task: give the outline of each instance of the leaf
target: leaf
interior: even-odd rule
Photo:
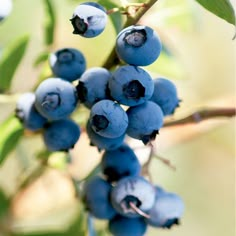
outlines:
[[[42,62],[43,63],[47,61],[49,56],[49,52],[41,52],[36,58],[33,64],[34,68],[35,67],[39,66]]]
[[[0,164],[2,164],[5,159],[10,152],[15,148],[18,142],[23,134],[23,131],[24,129],[20,122],[16,117],[12,116],[10,117],[0,125]]]
[[[119,11],[114,13],[113,13],[109,15],[110,18],[115,30],[117,34],[121,31],[123,24],[123,19],[122,15]],[[118,0],[118,2],[110,0],[100,0],[97,2],[107,9],[108,10],[115,8],[119,8],[120,7],[119,2]]]
[[[44,32],[45,41],[46,45],[50,45],[54,42],[55,24],[56,24],[55,5],[54,7],[51,0],[44,0],[45,12]]]
[[[9,208],[10,202],[9,200],[1,189],[0,190],[0,219],[6,214]]]
[[[18,66],[25,53],[29,40],[29,36],[25,36],[21,37],[16,40],[3,51],[3,54],[0,63],[0,92],[9,90],[11,85],[12,80]]]
[[[230,2],[230,0],[195,0],[206,9],[219,17],[234,25],[235,25],[235,13],[233,7]]]

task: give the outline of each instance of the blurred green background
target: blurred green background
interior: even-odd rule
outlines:
[[[169,160],[176,168],[176,172],[156,159],[152,160],[150,170],[154,183],[181,195],[185,203],[185,212],[179,227],[174,227],[170,230],[165,230],[149,228],[147,236],[165,235],[174,236],[231,236],[235,235],[235,119],[213,119],[197,124],[166,128],[162,129],[156,141],[157,154]],[[140,24],[146,24],[156,29],[170,54],[164,54],[153,64],[145,68],[152,74],[153,78],[161,75],[172,79],[176,84],[182,102],[180,107],[171,119],[177,119],[203,107],[235,107],[235,52],[234,27],[205,10],[193,0],[164,0],[159,2],[141,19]],[[86,135],[82,136],[72,155],[72,162],[66,166],[58,161],[58,157],[52,157],[46,170],[43,175],[25,188],[20,188],[21,183],[40,166],[36,154],[44,148],[40,135],[24,137],[0,168],[0,188],[5,195],[11,197],[11,215],[2,217],[0,225],[0,236],[6,236],[7,227],[11,227],[17,232],[42,231],[63,229],[69,226],[80,210],[75,197],[74,187],[70,180],[69,173],[76,178],[81,179],[99,162],[100,155],[95,149],[89,147]],[[45,65],[34,67],[33,63],[41,51],[45,50],[43,34],[45,15],[42,0],[15,0],[12,13],[0,26],[0,53],[6,46],[17,38],[26,34],[30,34],[30,42],[25,56],[15,75],[10,94],[18,94],[32,90],[40,77],[49,76],[50,72]],[[72,29],[69,20],[78,2],[66,0],[54,1],[57,20],[54,44],[47,49],[51,51],[64,47],[76,47],[84,53],[89,67],[102,65],[114,45],[116,33],[110,21],[104,33],[93,39],[85,39],[72,34]],[[0,121],[4,120],[14,111],[16,99],[13,95],[9,100],[0,94]],[[145,157],[145,153],[137,152],[141,159]],[[80,122],[87,114],[77,117]],[[98,227],[102,227],[105,222],[98,222]],[[7,204],[0,198],[1,206]],[[137,142],[130,141],[133,146]]]

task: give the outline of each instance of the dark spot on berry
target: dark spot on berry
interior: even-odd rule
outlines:
[[[159,134],[159,130],[154,130],[152,133],[147,135],[143,135],[141,139],[144,144],[145,145],[149,143],[151,141],[155,140],[157,134]]]
[[[62,63],[69,63],[74,60],[74,56],[73,52],[72,52],[68,49],[65,49],[58,51],[56,54],[57,57],[59,62]]]
[[[142,29],[143,30],[137,30],[135,29],[125,34],[124,41],[129,45],[135,47],[141,47],[145,42],[147,40],[146,31]]]
[[[84,82],[80,81],[78,85],[76,87],[77,92],[79,100],[83,103],[84,102],[87,100],[87,96],[88,92],[86,86],[85,88]]]
[[[61,99],[59,94],[57,93],[48,93],[44,98],[41,105],[43,105],[41,106],[45,108],[43,109],[50,110],[54,110],[58,108],[58,105],[59,107],[61,103]]]
[[[141,83],[137,80],[134,80],[124,85],[123,90],[124,96],[129,99],[138,99],[145,96],[145,89]]]
[[[179,225],[180,223],[178,218],[171,218],[173,219],[168,219],[163,226],[163,228],[167,228],[170,229],[174,224]]]
[[[119,180],[121,176],[116,170],[116,169],[112,167],[108,167],[106,168],[105,168],[103,172],[105,176],[106,175],[107,177],[107,181],[111,182]]]
[[[132,203],[138,208],[140,207],[142,203],[141,202],[137,197],[131,195],[127,195],[123,200],[122,198],[121,205],[124,211],[128,211],[132,210],[133,211],[130,205],[130,203]]]
[[[109,122],[105,116],[101,115],[95,115],[94,117],[93,115],[92,122],[92,126],[97,132],[101,130],[103,130],[107,128],[109,124]]]
[[[70,20],[72,24],[74,29],[73,34],[84,34],[87,30],[88,26],[87,23],[84,22],[84,19],[82,19],[78,16],[76,16],[71,19]]]

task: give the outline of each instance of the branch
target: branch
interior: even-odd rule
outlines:
[[[215,118],[228,118],[232,117],[236,115],[236,108],[206,108],[195,112],[183,118],[173,121],[169,121],[164,123],[164,127],[176,126],[181,125],[193,124],[198,123],[205,120]]]
[[[149,0],[145,5],[144,7],[140,7],[136,14],[132,17],[128,15],[127,18],[127,19],[123,27],[124,28],[128,27],[128,26],[136,24],[147,11],[159,0]],[[106,60],[103,65],[104,68],[110,69],[115,65],[119,64],[119,59],[117,56],[115,49],[115,44],[112,50]]]

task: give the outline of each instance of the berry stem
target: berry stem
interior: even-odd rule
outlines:
[[[236,108],[205,108],[194,112],[191,114],[183,118],[177,120],[165,122],[164,127],[167,127],[181,125],[193,124],[198,123],[205,120],[213,118],[225,118],[229,117],[228,118],[232,117],[236,115]]]
[[[110,9],[106,11],[107,15],[110,15],[117,12],[122,11],[123,8],[120,8],[116,7],[111,9]]]
[[[129,202],[130,207],[138,214],[141,216],[145,217],[146,218],[150,218],[150,215],[147,214],[138,208],[133,202]]]

